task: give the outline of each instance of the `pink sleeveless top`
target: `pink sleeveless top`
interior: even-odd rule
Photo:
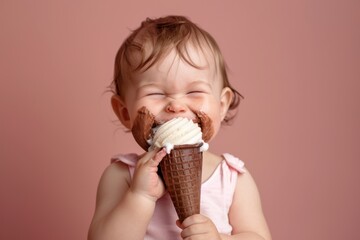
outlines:
[[[244,163],[236,157],[226,153],[222,155],[223,159],[211,176],[201,185],[201,194],[200,213],[210,218],[214,223],[220,233],[231,235],[232,227],[229,222],[228,213],[231,206],[237,180],[238,173],[244,173]],[[157,201],[154,213],[147,230],[144,240],[166,240],[181,239],[180,234],[181,229],[177,227],[175,223],[178,218],[169,194],[167,193]],[[131,176],[132,178],[136,164],[139,157],[137,154],[128,154],[124,155],[120,154],[115,156],[111,160],[111,162],[115,162],[120,161],[128,165]]]

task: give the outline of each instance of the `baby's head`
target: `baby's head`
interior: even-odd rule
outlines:
[[[195,68],[201,69],[202,67],[191,56],[189,48],[194,48],[199,52],[204,55],[210,56],[216,67],[215,72],[220,75],[220,80],[223,88],[229,88],[233,94],[229,106],[229,110],[223,120],[226,123],[234,117],[234,111],[238,106],[242,97],[240,93],[232,87],[228,79],[226,65],[220,50],[215,40],[211,35],[183,16],[169,16],[156,19],[146,19],[124,42],[121,46],[116,56],[115,63],[114,79],[111,86],[113,91],[120,99],[124,99],[129,86],[135,75],[146,71],[163,60],[171,52],[175,50],[178,57],[183,61]]]

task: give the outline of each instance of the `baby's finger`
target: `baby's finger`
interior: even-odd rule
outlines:
[[[154,161],[151,161],[153,165],[151,166],[158,166],[161,161],[166,154],[166,152],[165,148],[163,148],[155,154],[152,159]]]
[[[207,220],[207,218],[200,214],[196,214],[194,215],[193,215],[189,217],[188,217],[182,222],[182,226],[185,228],[195,224],[202,223],[206,222]]]
[[[181,222],[179,221],[181,220],[177,220],[176,223],[177,226],[182,229],[184,228]]]
[[[139,160],[137,164],[139,165],[143,165],[144,164],[153,158],[158,151],[158,149],[154,149],[154,150],[147,152],[144,153]]]

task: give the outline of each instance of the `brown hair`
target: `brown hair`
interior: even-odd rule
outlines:
[[[125,91],[121,87],[126,82],[123,80],[131,78],[131,74],[140,71],[145,71],[151,67],[166,55],[172,49],[176,49],[178,56],[190,65],[194,67],[199,68],[191,59],[187,50],[187,44],[189,43],[203,51],[205,47],[211,51],[214,56],[215,63],[220,71],[224,87],[229,87],[234,94],[228,113],[224,120],[225,124],[235,117],[235,113],[230,113],[238,107],[240,101],[243,97],[237,90],[232,87],[228,79],[227,72],[227,67],[222,55],[220,49],[215,40],[210,34],[196,25],[185,17],[181,16],[169,16],[161,18],[153,19],[148,18],[142,22],[140,27],[133,31],[125,40],[118,51],[115,60],[114,77],[111,88],[114,93],[122,97]]]

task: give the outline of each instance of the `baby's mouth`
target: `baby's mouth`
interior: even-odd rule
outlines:
[[[165,122],[165,120],[156,120],[154,115],[144,106],[138,110],[138,114],[135,120],[131,131],[137,143],[146,151],[147,151],[150,146],[148,139],[152,139],[154,133],[154,129],[156,130],[159,126]],[[202,131],[203,136],[202,137],[205,142],[208,142],[211,138],[214,132],[212,121],[204,112],[198,111],[195,114],[195,118],[192,119],[194,123],[198,124]]]

